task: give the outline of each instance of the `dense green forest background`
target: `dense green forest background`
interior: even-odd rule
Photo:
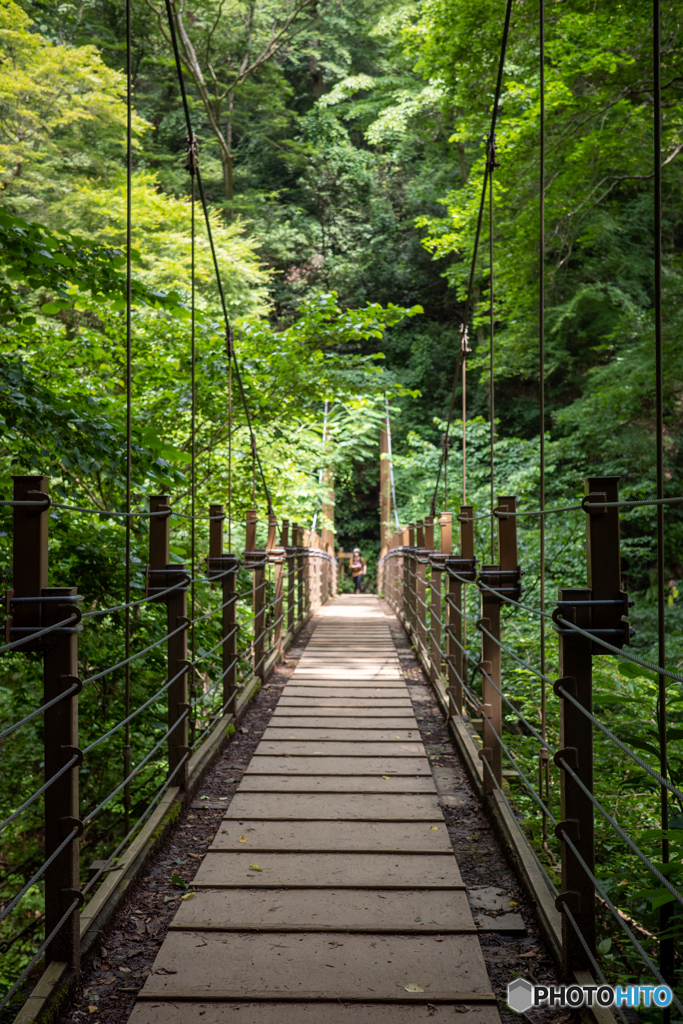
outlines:
[[[308,524],[321,503],[320,468],[331,465],[335,476],[337,543],[345,549],[359,542],[373,567],[378,550],[378,434],[385,401],[390,399],[399,515],[403,523],[428,513],[456,364],[504,12],[502,0],[353,0],[189,0],[177,14],[190,103],[226,294],[264,468],[277,513]],[[0,0],[0,319],[0,466],[3,496],[10,496],[12,473],[45,472],[57,496],[98,508],[122,508],[125,476],[125,9],[109,0]],[[618,474],[625,497],[647,497],[654,493],[653,244],[651,3],[642,0],[546,2],[546,430],[549,503],[572,504],[586,475]],[[184,121],[162,5],[132,0],[134,314],[133,319],[133,485],[135,506],[142,509],[150,493],[170,492],[188,510],[190,433],[190,210]],[[503,81],[495,171],[496,469],[499,488],[533,509],[539,498],[539,71],[538,4],[515,0]],[[682,495],[681,396],[683,381],[683,54],[678,4],[662,2],[664,247],[665,453],[667,494]],[[205,231],[197,216],[197,503],[227,499],[227,446],[234,453],[232,514],[237,525],[252,502],[252,457],[240,399],[229,400],[224,335]],[[123,588],[123,531],[110,521],[53,513],[51,583],[78,585],[89,607],[118,605]],[[475,274],[468,365],[469,500],[487,508],[489,262],[485,236]],[[625,583],[637,596],[635,649],[651,657],[655,639],[654,512],[641,508],[623,519]],[[622,737],[657,762],[652,679],[600,659],[599,684],[623,703],[604,703]],[[603,798],[656,850],[657,796],[642,778],[600,753]],[[603,836],[602,882],[654,933],[657,926],[652,881]],[[548,590],[586,581],[581,525],[577,516],[549,522]],[[40,698],[36,663],[17,654],[2,682],[3,717],[12,720]],[[10,748],[3,810],[41,774],[39,727],[26,745]],[[99,619],[82,648],[87,671],[113,662],[121,651],[121,616]],[[120,679],[94,694],[86,727],[100,731],[121,712]],[[683,577],[683,520],[667,509],[666,574]],[[506,685],[529,717],[537,713],[537,684],[531,673],[511,667]],[[525,525],[520,543],[530,601],[538,596],[538,532]],[[3,870],[40,839],[39,805],[32,820],[11,834]],[[81,781],[88,798],[106,792],[116,761],[104,756]],[[121,822],[116,808],[85,849],[86,860],[108,850]],[[506,625],[526,659],[538,659],[537,635],[523,618]],[[671,605],[667,620],[670,664],[683,661],[679,606]],[[672,778],[682,780],[678,696],[672,696]],[[31,934],[10,947],[2,983],[12,978],[34,940]],[[612,941],[607,923],[601,952],[636,977],[639,968]],[[11,512],[3,509],[0,536],[3,575],[10,578]],[[147,534],[135,526],[135,587],[142,588]],[[135,623],[140,648],[162,628],[152,611]],[[134,679],[141,696],[162,669],[151,656]],[[188,558],[190,532],[174,526],[173,558]],[[453,489],[461,470],[457,421],[448,470]],[[139,732],[140,752],[162,726],[153,721]],[[459,491],[437,499],[457,508]],[[324,402],[331,408],[323,439]]]

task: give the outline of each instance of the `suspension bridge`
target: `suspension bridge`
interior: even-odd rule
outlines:
[[[232,463],[228,469],[228,500],[201,510],[196,502],[194,325],[192,333],[192,450],[189,497],[178,503],[164,493],[133,502],[131,407],[131,124],[128,131],[127,479],[125,508],[112,509],[56,500],[44,474],[15,476],[13,493],[0,503],[11,517],[12,551],[4,655],[10,668],[26,657],[36,676],[24,707],[0,728],[1,757],[13,759],[17,738],[31,729],[44,771],[0,825],[9,837],[28,819],[26,858],[3,862],[0,921],[12,924],[2,950],[33,934],[44,934],[33,955],[10,977],[0,1010],[19,1024],[68,1016],[70,1006],[132,891],[196,800],[204,778],[233,742],[257,695],[296,643],[304,649],[235,791],[216,797],[216,832],[189,883],[175,875],[165,883],[179,902],[146,975],[134,977],[131,1024],[220,1023],[237,1011],[242,1022],[416,1022],[432,1016],[495,1024],[505,1009],[480,946],[481,931],[442,816],[450,798],[439,785],[391,627],[403,628],[444,716],[454,746],[522,886],[565,992],[592,993],[587,1010],[599,1024],[628,1018],[634,996],[615,997],[613,985],[642,986],[649,1006],[666,1023],[683,1015],[677,936],[683,899],[673,852],[683,794],[669,756],[679,734],[668,727],[672,692],[683,680],[667,663],[665,644],[664,512],[683,498],[665,497],[663,464],[659,7],[654,3],[655,377],[657,386],[656,495],[640,501],[620,500],[617,478],[585,475],[583,500],[551,508],[546,505],[543,313],[545,142],[541,131],[540,246],[540,502],[524,510],[495,473],[495,283],[490,279],[490,508],[468,504],[466,367],[474,273],[488,196],[491,246],[494,238],[492,183],[497,164],[495,135],[512,7],[508,1],[457,370],[432,503],[414,523],[400,525],[393,488],[389,408],[382,437],[378,595],[340,596],[331,501],[322,511],[320,534],[273,512],[233,338],[206,204],[171,6],[167,1],[168,22],[186,123],[194,241],[195,199],[203,210],[224,315],[231,406],[233,378],[245,411],[251,443],[254,506],[238,521],[232,503]],[[122,604],[86,608],[50,534],[90,517],[116,523],[126,553]],[[632,600],[622,584],[620,525],[635,507],[657,512],[658,659],[650,662],[630,651]],[[605,714],[621,697],[596,689],[596,659],[615,657],[635,676],[653,680],[649,715],[657,731],[657,747],[628,744]],[[606,750],[638,778],[657,804],[658,830],[649,845],[628,830],[601,793],[595,764]],[[551,601],[545,591],[545,529],[550,515],[586,531],[586,572]],[[649,884],[647,924],[626,910],[599,868],[598,826]],[[540,586],[537,600],[524,596],[517,530],[532,519],[540,526]],[[463,402],[462,496],[453,510],[448,481],[450,437],[459,387]],[[91,692],[108,701],[115,680],[123,693],[121,718],[104,728],[78,711]],[[539,715],[525,711],[507,690],[506,678],[520,670],[539,684]],[[521,620],[539,641],[537,665],[514,642],[514,625]],[[78,795],[82,773],[98,771],[106,781],[90,805]],[[519,961],[516,1010],[535,1012],[525,995],[533,987]],[[146,535],[148,558],[144,573],[131,556],[133,532]],[[189,562],[174,556],[172,527],[189,535]],[[622,980],[605,956],[612,940],[629,972]],[[118,631],[114,655],[98,630],[102,622]],[[78,851],[95,845],[108,855],[87,865]],[[548,638],[556,638],[558,672],[551,672]],[[130,4],[127,40],[130,115]]]

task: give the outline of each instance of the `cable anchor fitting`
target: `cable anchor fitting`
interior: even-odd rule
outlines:
[[[496,149],[495,132],[487,132],[486,149],[487,161],[486,170],[490,175],[496,167],[497,168],[501,165],[496,159]]]
[[[191,135],[186,137],[186,142],[187,156],[185,166],[186,170],[194,177],[198,169],[198,145],[196,136],[193,131]]]

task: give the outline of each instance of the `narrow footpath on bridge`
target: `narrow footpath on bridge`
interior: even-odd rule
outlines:
[[[229,1019],[245,1024],[412,1024],[438,1014],[439,1021],[456,1020],[466,1008],[468,1024],[497,1024],[499,1017],[462,879],[451,847],[436,788],[386,617],[375,596],[341,596],[318,611],[312,638],[294,672],[192,884],[195,896],[182,902],[130,1017],[130,1024],[217,1024]]]

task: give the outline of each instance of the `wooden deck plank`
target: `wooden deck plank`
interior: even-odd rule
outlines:
[[[129,1024],[326,1024],[422,1024],[427,1021],[434,1024],[433,1011],[424,1001],[420,1004],[367,1004],[318,1001],[307,1003],[294,1002],[280,1003],[232,1001],[219,1003],[207,1002],[151,1002],[147,1000],[136,1004]],[[467,1005],[467,1024],[500,1024],[500,1018],[495,1005]],[[438,1009],[438,1024],[463,1024],[463,1005],[440,1005]]]
[[[398,793],[392,790],[399,779],[384,780],[380,779],[375,785],[388,787],[384,791],[362,792],[358,789],[334,794],[327,792],[249,792],[240,787],[226,810],[226,819],[276,820],[399,821],[425,821],[438,824],[444,821],[435,787],[424,793]],[[303,784],[304,779],[292,780]]]
[[[419,889],[390,891],[320,890],[285,890],[276,893],[247,890],[224,891],[218,890],[198,892],[193,900],[182,902],[170,926],[174,930],[246,931],[252,928],[261,931],[337,931],[414,934],[434,932],[441,934],[452,933],[476,933],[465,891],[433,891]],[[344,921],[344,929],[339,928],[339,921]]]
[[[360,757],[427,757],[423,743],[395,740],[378,743],[366,740],[349,741],[328,739],[296,740],[263,739],[257,746],[255,756],[267,755],[280,756],[285,754],[289,756]]]
[[[294,756],[287,758],[283,756],[265,756],[255,755],[250,762],[245,774],[294,774],[317,775],[331,774],[338,775],[431,775],[428,759],[420,757],[396,757],[388,756],[366,757],[356,757]]]
[[[452,852],[446,825],[427,822],[370,822],[327,820],[302,821],[298,820],[276,822],[250,819],[224,820],[210,847],[211,851],[236,852],[339,852],[343,851],[369,853],[377,852],[408,853]]]
[[[354,728],[378,727],[395,728],[400,723],[400,728],[405,728],[409,720],[417,725],[413,708],[399,707],[391,711],[385,708],[372,706],[368,708],[354,706],[341,707],[334,705],[326,709],[322,707],[307,707],[299,709],[283,706],[279,702],[271,719],[272,725],[280,725],[282,719],[288,724],[297,724],[295,719],[317,719],[323,727],[333,727],[333,721],[341,720],[361,719],[358,723],[353,723]],[[380,722],[371,721],[380,718]]]
[[[436,784],[431,776],[303,776],[279,776],[275,775],[261,776],[244,776],[235,800],[243,793],[289,793],[386,794],[437,794]]]
[[[310,698],[331,698],[348,697],[360,699],[409,699],[409,693],[404,683],[398,687],[395,683],[391,685],[370,685],[366,682],[341,686],[337,681],[326,683],[323,679],[308,683],[288,683],[283,691],[283,699],[295,696]]]
[[[311,853],[306,855],[283,853],[259,853],[257,861],[254,853],[220,853],[209,850],[199,868],[192,884],[195,888],[232,888],[237,887],[280,888],[362,888],[383,889],[430,888],[445,889],[462,886],[462,879],[452,852],[434,854],[389,854]],[[254,863],[262,870],[255,870]]]
[[[276,933],[228,933],[170,931],[138,998],[182,1000],[209,997],[213,1000],[243,998],[279,1000],[300,999],[357,999],[365,1001],[406,1001],[406,985],[418,983],[431,1003],[494,1001],[476,935],[448,935],[438,944],[429,936],[368,936],[335,932],[306,934]]]
[[[263,732],[263,741],[280,741],[297,740],[316,741],[320,740],[341,741],[349,743],[392,743],[398,741],[409,741],[421,743],[421,734],[417,728],[407,729],[400,726],[392,728],[389,726],[383,729],[370,727],[349,728],[348,722],[343,718],[334,727],[329,720],[310,720],[315,722],[324,721],[328,722],[326,727],[308,724],[308,720],[303,719],[307,724],[303,726],[299,725],[279,726],[271,725]],[[378,725],[387,723],[374,723]]]
[[[345,708],[388,708],[392,709],[401,708],[409,710],[410,715],[414,714],[410,696],[390,697],[381,696],[373,697],[361,696],[358,692],[342,696],[331,696],[322,691],[326,695],[312,694],[309,689],[308,694],[295,696],[283,695],[280,699],[278,706],[280,710],[290,707]]]

